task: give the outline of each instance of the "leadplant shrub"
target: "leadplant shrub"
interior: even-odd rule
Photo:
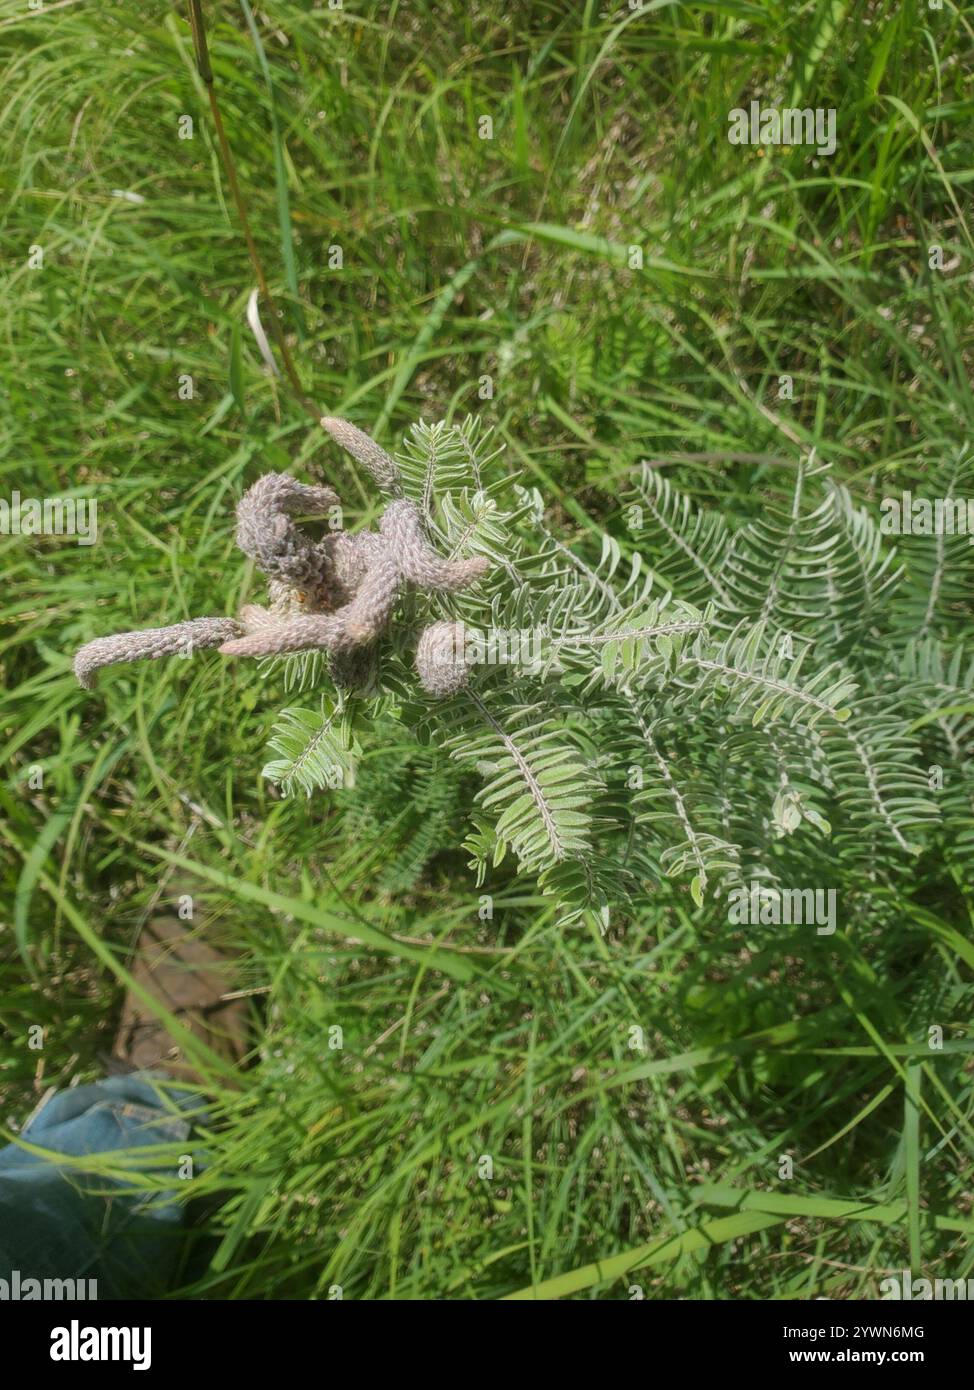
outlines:
[[[446,754],[478,777],[463,844],[481,884],[508,859],[557,900],[567,921],[591,912],[601,927],[636,911],[666,878],[685,886],[698,905],[738,884],[828,884],[848,870],[878,886],[905,875],[924,848],[962,857],[972,840],[971,691],[974,663],[963,644],[970,623],[974,552],[966,535],[914,535],[898,546],[882,531],[876,508],[858,503],[815,455],[780,466],[752,520],[737,523],[689,501],[657,467],[634,469],[615,533],[568,545],[545,520],[545,498],[512,475],[488,428],[473,416],[458,424],[418,424],[399,457],[403,491],[420,509],[435,549],[452,560],[485,557],[491,566],[477,587],[460,594],[412,595],[385,639],[369,688],[355,692],[333,688],[321,663],[299,655],[287,658],[286,681],[303,692],[277,719],[266,775],[286,791],[345,796],[363,749],[381,770],[383,741],[406,747]],[[427,696],[416,686],[411,633],[438,620],[462,625],[468,685],[446,699]],[[962,450],[930,475],[931,497],[954,497],[969,462]],[[401,809],[410,785],[390,772],[386,813]],[[385,794],[373,767],[369,814],[381,824]]]

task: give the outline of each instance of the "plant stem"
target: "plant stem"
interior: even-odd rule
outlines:
[[[306,395],[297,372],[279,317],[276,304],[268,285],[261,258],[252,234],[245,204],[216,94],[200,0],[188,0],[189,14],[199,75],[206,88],[220,151],[221,159],[247,246],[249,258],[257,278],[260,294],[267,307],[270,328],[280,353],[286,376],[301,406],[317,424],[321,422],[321,412]]]

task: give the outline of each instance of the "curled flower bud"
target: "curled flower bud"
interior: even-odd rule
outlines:
[[[237,508],[237,544],[269,577],[293,586],[309,585],[319,578],[325,559],[320,546],[293,522],[292,513],[299,510],[325,512],[339,502],[337,494],[330,488],[302,484],[286,473],[264,475],[245,494]]]
[[[469,671],[465,656],[466,630],[463,624],[458,622],[440,621],[426,628],[421,635],[416,652],[415,665],[423,690],[437,698],[448,698],[467,686],[469,678]]]
[[[392,496],[400,496],[401,490],[398,465],[374,440],[348,421],[336,417],[323,416],[320,421],[321,425],[340,446],[346,450],[369,471],[381,489]]]
[[[212,617],[190,620],[163,628],[137,630],[96,639],[79,649],[74,660],[74,670],[80,684],[87,689],[94,688],[96,672],[102,667],[118,663],[157,659],[171,655],[191,655],[193,650],[218,646],[240,633],[241,625],[236,619]]]
[[[336,528],[317,541],[295,520],[303,514],[323,514],[339,506],[338,496],[329,487],[304,484],[285,473],[264,475],[247,490],[237,507],[236,544],[268,576],[269,606],[246,604],[238,619],[210,618],[98,639],[79,650],[74,666],[81,685],[92,689],[95,672],[104,665],[192,652],[193,648],[217,646],[225,656],[267,657],[316,648],[330,652],[339,683],[357,686],[371,667],[374,646],[391,621],[403,587],[455,593],[475,583],[490,566],[485,556],[443,559],[430,543],[417,504],[401,496],[397,465],[373,440],[345,421],[322,416],[322,426],[370,470],[384,490],[394,495],[380,518],[378,531],[346,532]],[[426,630],[416,662],[429,693],[449,696],[467,684],[462,625],[442,621]]]

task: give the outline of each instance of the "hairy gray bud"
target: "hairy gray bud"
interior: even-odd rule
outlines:
[[[152,660],[175,654],[190,655],[195,648],[215,648],[241,632],[241,624],[233,618],[211,618],[192,619],[169,627],[139,630],[96,639],[80,648],[74,659],[74,670],[80,684],[87,689],[94,688],[96,670],[108,665],[147,659]]]
[[[439,698],[450,697],[466,687],[469,680],[469,669],[465,659],[466,629],[462,623],[443,620],[431,625],[422,632],[416,651],[415,664],[421,685],[427,693]]]

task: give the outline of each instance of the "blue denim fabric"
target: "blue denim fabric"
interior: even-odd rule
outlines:
[[[0,1278],[7,1280],[14,1269],[24,1278],[98,1279],[98,1298],[155,1297],[165,1292],[181,1248],[184,1206],[165,1194],[138,1192],[77,1167],[62,1167],[53,1156],[32,1155],[13,1143],[0,1150]],[[167,1088],[163,1094],[152,1073],[133,1073],[58,1092],[32,1116],[21,1137],[56,1154],[78,1157],[189,1139],[193,1114],[201,1114],[199,1098]]]

